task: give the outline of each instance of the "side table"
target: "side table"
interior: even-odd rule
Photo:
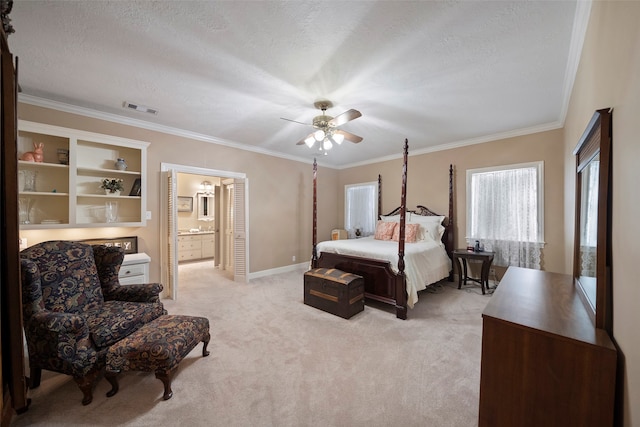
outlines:
[[[479,252],[469,251],[465,249],[457,249],[452,252],[454,263],[457,265],[459,278],[458,283],[458,289],[461,289],[462,284],[466,285],[469,280],[480,284],[483,296],[485,293],[485,289],[489,290],[488,278],[491,265],[494,257],[494,252]],[[482,263],[480,279],[473,278],[468,276],[467,260],[472,260],[481,261]]]

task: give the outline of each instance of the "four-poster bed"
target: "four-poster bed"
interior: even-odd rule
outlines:
[[[394,240],[383,241],[372,238],[367,238],[317,243],[317,164],[314,160],[313,179],[313,246],[311,268],[334,268],[364,277],[365,298],[396,306],[396,317],[405,320],[407,316],[407,307],[412,307],[417,300],[417,292],[425,287],[446,277],[452,280],[452,265],[451,258],[454,244],[453,225],[453,165],[449,166],[449,210],[448,217],[441,216],[420,204],[415,210],[407,210],[406,204],[408,147],[408,142],[405,138],[402,176],[401,205],[388,215],[378,217],[385,221],[397,221]],[[407,226],[426,220],[429,216],[434,218],[438,224],[443,221],[444,230],[440,229],[442,234],[433,239],[425,238],[414,243],[407,243]],[[379,184],[378,205],[380,210],[381,195]]]

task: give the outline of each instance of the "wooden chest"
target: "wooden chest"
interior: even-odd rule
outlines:
[[[335,269],[323,268],[315,268],[304,273],[304,303],[322,310],[347,319],[359,312],[364,310],[364,279],[360,276]]]

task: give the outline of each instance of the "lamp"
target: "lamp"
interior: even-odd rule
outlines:
[[[211,182],[205,180],[200,183],[200,188],[201,192],[207,193],[211,193],[213,189]]]

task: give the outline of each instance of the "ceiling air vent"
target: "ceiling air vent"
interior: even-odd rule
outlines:
[[[124,108],[133,109],[133,110],[145,113],[156,115],[158,114],[158,110],[142,105],[132,103],[125,101],[123,104]]]

